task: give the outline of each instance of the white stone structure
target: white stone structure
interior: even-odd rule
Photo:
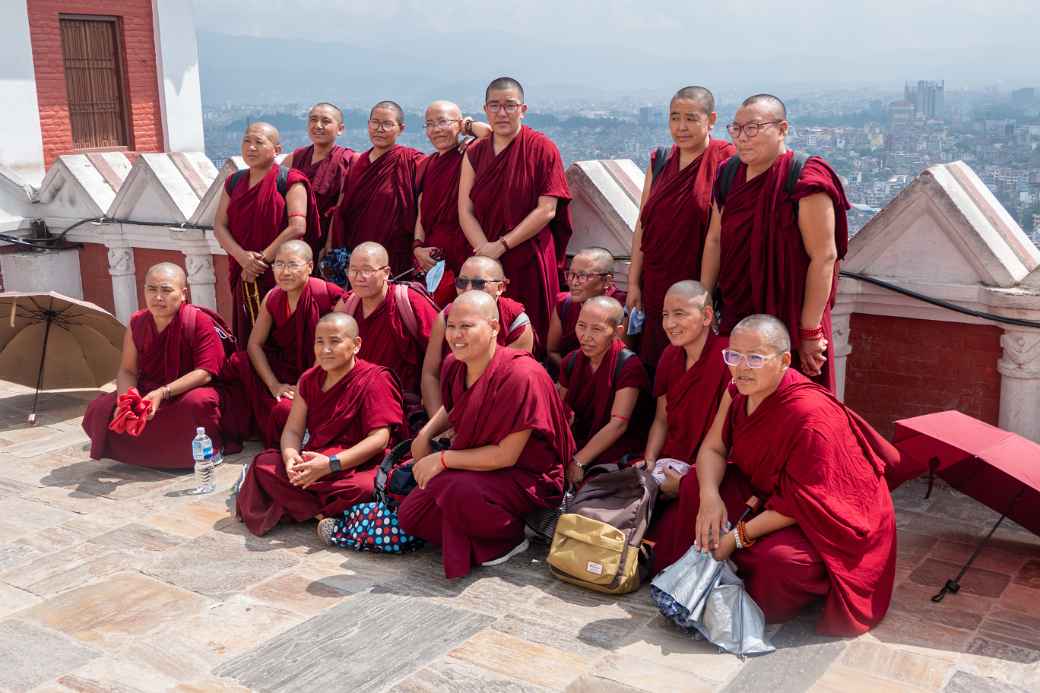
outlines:
[[[26,1],[10,1],[0,3],[0,92],[3,96],[4,107],[0,113],[0,164],[12,170],[27,182],[38,185],[44,176],[44,153],[35,75]]]
[[[181,0],[153,0],[153,18],[162,124],[165,141],[165,150],[169,152],[187,152],[204,151],[204,140],[197,43],[193,18],[192,3]]]

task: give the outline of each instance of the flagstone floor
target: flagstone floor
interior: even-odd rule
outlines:
[[[264,538],[251,537],[227,512],[226,495],[251,448],[219,469],[219,492],[201,497],[187,494],[192,478],[88,459],[79,419],[93,392],[45,394],[39,426],[24,425],[32,393],[0,384],[0,689],[14,691],[496,691],[503,692],[764,691],[771,693],[806,691],[937,691],[969,693],[1040,691],[1040,539],[1014,527],[1002,529],[962,582],[962,591],[937,605],[928,599],[970,553],[975,539],[995,518],[994,513],[942,486],[925,502],[923,483],[911,483],[898,491],[899,557],[897,588],[889,616],[874,632],[849,641],[815,636],[812,614],[771,630],[777,653],[743,662],[681,635],[658,616],[645,590],[620,598],[597,595],[557,582],[546,573],[542,549],[460,581],[446,581],[432,549],[399,558],[327,550],[315,539],[312,525],[279,528]]]

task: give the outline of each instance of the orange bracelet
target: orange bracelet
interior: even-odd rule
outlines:
[[[445,456],[446,451],[442,450],[440,453],[440,461],[441,465],[444,470],[448,470],[450,468],[446,465]]]
[[[631,420],[627,417],[615,414],[611,414],[611,418],[615,418],[625,422],[627,423]]]
[[[750,548],[758,539],[752,539],[747,532],[746,522],[742,521],[738,523],[737,529],[741,539],[741,543],[744,548]]]
[[[295,217],[306,218],[307,214],[303,212],[290,212],[287,214],[287,218],[291,218]]]

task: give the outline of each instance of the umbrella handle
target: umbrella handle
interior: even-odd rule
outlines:
[[[44,368],[49,335],[53,317],[52,313],[49,309],[46,314],[45,332],[44,334],[37,380],[31,412],[28,418],[28,424],[35,425],[37,417],[36,414],[40,390],[42,386],[44,374]]]
[[[928,500],[932,492],[936,475],[940,462],[939,457],[932,457],[929,461],[929,468],[928,487],[924,499]]]

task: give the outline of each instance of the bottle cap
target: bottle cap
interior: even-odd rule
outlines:
[[[198,436],[199,435],[206,435],[206,432],[204,427],[197,427],[196,431]]]

